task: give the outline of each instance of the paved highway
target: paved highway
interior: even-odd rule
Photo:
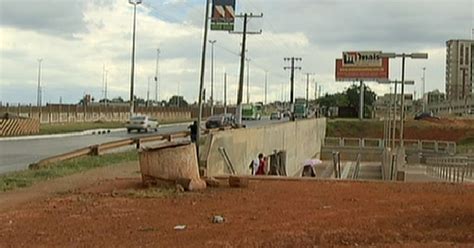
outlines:
[[[0,174],[8,172],[26,169],[28,165],[42,159],[92,145],[129,138],[158,134],[164,134],[182,131],[186,131],[189,124],[178,124],[170,126],[160,127],[158,133],[133,133],[129,134],[125,131],[118,132],[114,132],[104,135],[88,135],[82,136],[60,137],[34,139],[20,140],[8,140],[0,141]],[[244,122],[248,128],[265,125],[272,123],[283,122],[288,120],[274,121],[267,119],[259,121],[254,121]]]

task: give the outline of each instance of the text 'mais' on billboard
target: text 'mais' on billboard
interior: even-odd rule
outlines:
[[[235,10],[236,0],[213,0],[212,14],[211,21],[211,30],[230,31],[234,31],[235,14]]]
[[[366,51],[362,52],[343,52],[343,59],[336,59],[336,81],[370,81],[387,80],[389,76],[389,58],[381,58],[381,52],[377,51]]]
[[[343,66],[346,67],[381,67],[382,63],[381,52],[343,52]]]

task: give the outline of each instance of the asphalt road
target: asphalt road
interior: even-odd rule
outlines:
[[[125,131],[118,132],[114,132],[104,135],[92,135],[65,137],[46,138],[26,140],[18,140],[0,141],[0,174],[8,172],[26,169],[28,165],[48,157],[64,153],[92,145],[104,143],[128,138],[145,136],[159,134],[164,134],[178,132],[187,130],[188,124],[178,124],[171,126],[160,127],[157,133],[134,133],[129,134]],[[243,123],[249,128],[266,125],[272,123],[284,122],[288,120],[272,121],[268,119],[264,119],[259,121],[249,121]]]

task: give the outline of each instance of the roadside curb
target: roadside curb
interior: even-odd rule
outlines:
[[[95,135],[103,135],[111,133],[120,132],[126,132],[126,128],[119,128],[109,129],[103,128],[101,129],[95,129],[87,130],[79,132],[66,133],[62,134],[42,135],[23,136],[15,137],[8,137],[0,138],[0,142],[3,141],[11,141],[32,140],[40,139],[57,138],[74,137],[78,136]],[[189,125],[193,123],[191,122],[184,122],[182,123],[177,123],[160,125],[159,127],[169,127],[176,126]]]

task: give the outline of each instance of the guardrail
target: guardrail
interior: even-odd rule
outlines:
[[[170,142],[174,139],[183,138],[190,136],[190,132],[179,132],[163,135],[158,135],[150,136],[139,138],[133,138],[120,140],[101,144],[97,145],[93,145],[88,147],[79,149],[74,151],[58,155],[43,159],[35,163],[29,164],[29,169],[38,169],[55,163],[72,159],[85,156],[98,156],[103,154],[108,151],[115,149],[132,145],[136,145],[136,149],[140,148],[142,144],[147,143],[161,141],[168,141]]]
[[[336,179],[340,179],[342,174],[341,169],[341,164],[340,153],[335,151],[332,153],[333,157],[333,168],[334,174]]]
[[[364,138],[358,138],[336,137],[325,137],[323,144],[324,147],[335,148],[363,148],[384,149],[384,139]],[[443,153],[454,154],[456,153],[456,143],[448,141],[419,140],[404,140],[404,145],[406,150],[414,151]],[[398,145],[398,142],[395,143]]]
[[[357,180],[358,179],[361,165],[361,161],[362,155],[359,153],[357,156],[356,164],[354,170],[352,177],[353,180]]]
[[[463,183],[467,179],[473,179],[474,161],[474,157],[429,157],[426,161],[426,174],[451,182]]]

